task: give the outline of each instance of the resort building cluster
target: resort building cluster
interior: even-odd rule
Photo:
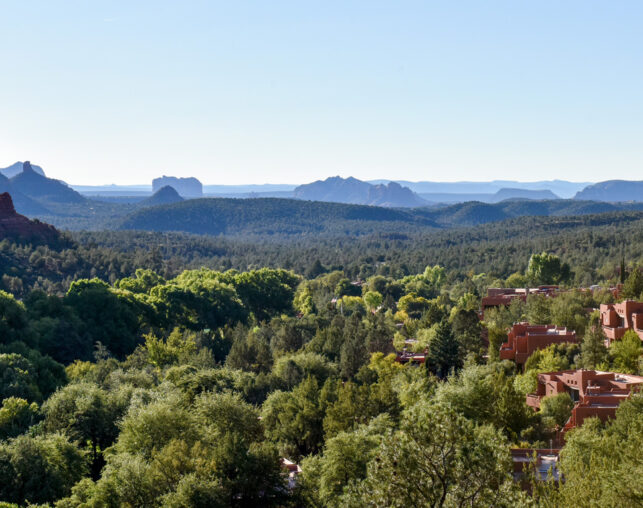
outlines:
[[[582,425],[587,418],[597,418],[604,422],[615,417],[619,405],[637,391],[643,391],[643,376],[592,370],[577,369],[539,374],[536,392],[526,395],[526,404],[537,411],[545,397],[568,393],[574,404],[569,418],[563,428],[559,430],[549,449],[512,449],[513,475],[516,480],[522,480],[527,469],[533,470],[539,479],[546,480],[550,476],[559,481],[558,462],[559,451],[564,441],[565,432]],[[533,325],[523,322],[514,324],[508,331],[506,342],[501,345],[499,355],[502,360],[513,360],[521,370],[530,356],[536,351],[554,344],[579,342],[575,331],[552,325]],[[629,329],[634,331],[643,342],[643,302],[625,300],[620,303],[600,305],[600,324],[605,336],[605,345],[609,347],[615,341],[621,340]],[[557,286],[540,286],[536,288],[490,288],[486,296],[482,298],[480,313],[482,319],[488,309],[509,305],[516,299],[526,302],[529,295],[541,295],[550,299],[562,293]],[[622,288],[618,286],[608,289],[617,300]],[[601,288],[593,287],[588,290],[593,291]]]
[[[620,404],[634,392],[643,390],[643,376],[592,370],[577,369],[539,374],[536,392],[526,395],[526,404],[539,411],[542,399],[567,392],[574,404],[568,421],[557,433],[550,449],[512,449],[514,478],[518,479],[522,477],[527,466],[535,462],[535,470],[542,480],[552,473],[554,479],[558,479],[557,465],[560,448],[568,431],[583,424],[587,418],[595,417],[604,422],[615,417],[616,411]],[[500,347],[499,354],[500,360],[512,360],[523,371],[527,361],[534,352],[544,349],[553,344],[578,343],[579,339],[574,330],[553,325],[534,325],[520,321],[507,330],[507,339]],[[628,330],[632,330],[643,340],[643,302],[627,300],[620,303],[600,305],[600,324],[605,335],[605,345],[609,347],[615,341],[621,340]],[[490,288],[481,301],[480,318],[484,319],[485,312],[491,309],[510,305],[515,299],[525,302],[531,294],[553,299],[563,293],[558,286],[549,285],[530,288]],[[398,363],[425,364],[427,352],[412,352],[405,348],[396,355]],[[613,297],[619,298],[621,287],[608,288]],[[413,339],[409,339],[405,345],[412,346]],[[591,291],[602,288],[592,287],[586,290]]]

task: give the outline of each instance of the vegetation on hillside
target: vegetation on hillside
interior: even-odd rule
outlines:
[[[0,292],[0,501],[22,505],[37,503],[59,506],[407,506],[481,506],[566,505],[589,477],[602,479],[587,491],[600,507],[641,503],[640,493],[620,487],[621,473],[634,480],[642,438],[643,405],[639,394],[623,405],[612,423],[589,422],[571,434],[561,456],[566,484],[536,483],[530,497],[512,480],[509,447],[545,447],[570,412],[569,401],[559,397],[545,401],[537,414],[525,406],[525,394],[533,390],[536,373],[578,367],[641,372],[641,343],[629,336],[606,350],[595,317],[585,310],[613,300],[612,293],[572,291],[554,299],[535,297],[489,313],[482,324],[476,312],[488,286],[557,282],[569,285],[592,276],[592,283],[617,278],[609,238],[638,225],[637,218],[624,214],[614,221],[618,228],[587,227],[603,218],[582,218],[571,224],[559,248],[568,249],[562,258],[542,250],[554,239],[551,222],[532,228],[525,220],[460,233],[452,238],[375,236],[344,243],[330,238],[288,243],[218,240],[180,235],[113,233],[76,235],[77,245],[59,250],[2,242],[3,258],[13,274],[14,293]],[[575,328],[582,344],[553,346],[532,356],[521,374],[512,363],[497,360],[497,349],[511,323],[525,319]],[[472,259],[493,269],[500,249],[509,249],[529,234],[527,248],[538,245],[523,261],[511,250],[508,268],[494,273],[462,268]],[[394,349],[402,347],[428,351],[425,367],[396,363]],[[626,291],[643,291],[642,277],[632,258],[627,258]],[[416,271],[406,265],[459,252],[455,267],[431,263]],[[281,268],[247,267],[263,258],[278,266],[299,255],[300,273]],[[293,486],[281,464],[282,457],[299,463],[303,471]],[[330,266],[324,252],[335,240],[335,257],[347,265]],[[187,268],[195,264],[224,264],[225,269]],[[632,241],[628,252],[640,254],[641,244]],[[483,327],[488,329],[489,350],[481,340]],[[592,260],[599,260],[590,272],[582,267]],[[229,270],[231,263],[245,265],[242,270]]]

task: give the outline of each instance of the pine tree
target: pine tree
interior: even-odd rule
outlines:
[[[580,364],[586,369],[596,369],[598,366],[607,361],[607,348],[605,345],[606,338],[602,328],[598,312],[596,312],[590,317],[590,322],[581,345],[581,359]]]
[[[587,369],[595,369],[602,363],[606,361],[607,357],[607,349],[605,345],[605,336],[601,327],[600,324],[595,322],[587,331],[583,340],[581,347],[581,362],[583,367]]]
[[[445,318],[437,327],[435,336],[431,341],[429,345],[429,352],[427,360],[427,368],[441,379],[447,377],[452,369],[458,369],[461,365],[461,359],[459,353],[460,348],[458,342],[454,336],[451,326]]]
[[[620,283],[623,285],[626,279],[626,275],[625,258],[623,254],[621,258],[620,269]]]
[[[340,374],[345,379],[351,379],[368,360],[369,357],[366,345],[365,331],[361,321],[359,314],[355,313],[348,319],[344,333],[344,341],[341,347],[340,354]]]
[[[624,284],[623,289],[623,296],[632,299],[636,299],[640,297],[643,293],[643,274],[639,268],[635,267],[627,278]]]

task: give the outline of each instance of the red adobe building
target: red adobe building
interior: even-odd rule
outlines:
[[[403,364],[412,363],[410,364],[420,365],[425,363],[428,352],[426,349],[422,352],[415,352],[407,351],[405,347],[404,350],[396,353],[396,362]]]
[[[609,345],[615,340],[620,340],[628,329],[635,331],[643,341],[643,302],[638,302],[631,300],[627,300],[617,304],[600,304],[600,313],[601,323]]]
[[[527,296],[532,295],[541,295],[549,297],[556,296],[559,292],[559,286],[552,285],[546,286],[542,285],[535,288],[489,288],[487,291],[487,296],[482,298],[481,305],[483,314],[487,309],[502,306],[509,306],[514,299],[519,299],[526,303]]]
[[[582,424],[586,418],[597,417],[602,421],[613,418],[619,405],[630,396],[633,391],[640,391],[643,387],[643,376],[580,369],[557,372],[538,374],[538,384],[536,393],[527,395],[526,404],[535,409],[539,409],[541,400],[545,397],[567,392],[575,403],[569,420],[562,431],[565,432]]]
[[[564,343],[569,342],[576,343],[577,339],[575,331],[571,331],[564,327],[557,327],[553,325],[531,325],[525,322],[513,324],[513,326],[509,332],[507,341],[500,347],[500,360],[513,360],[516,364],[522,368],[529,357],[537,350],[543,349],[552,344]]]

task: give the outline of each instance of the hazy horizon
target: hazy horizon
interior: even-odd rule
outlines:
[[[0,56],[5,76],[0,85],[0,154],[7,165],[22,159],[42,166],[47,175],[75,185],[147,185],[158,175],[194,176],[207,185],[300,184],[338,175],[366,180],[477,182],[497,180],[594,182],[611,179],[641,180],[643,126],[642,3],[631,1],[609,3],[586,1],[522,3],[510,2],[327,2],[316,4],[282,1],[259,4],[220,2],[39,2],[6,1],[0,21]]]
[[[415,180],[384,178],[374,178],[372,179],[361,179],[359,180],[370,182],[406,182],[414,184],[428,182],[440,184],[463,184],[468,183],[473,184],[480,183],[507,182],[515,182],[523,184],[533,184],[543,182],[557,182],[555,181],[574,183],[598,183],[594,181],[576,181],[560,179],[535,180],[501,179],[479,180]],[[242,183],[234,182],[225,184],[200,180],[204,186],[227,186],[231,187],[250,186],[296,186],[305,184],[338,176],[344,178],[355,177],[352,175],[344,175],[330,174],[327,176],[313,180],[293,182],[277,181],[252,182]],[[61,180],[70,185],[77,187],[106,187],[110,186],[125,187],[152,187],[152,181],[146,182],[121,183],[119,182],[106,182],[87,183],[72,181],[67,181],[49,173],[44,165],[35,161],[28,161],[33,165],[40,166],[47,177]],[[186,178],[194,175],[159,174],[152,178],[159,178],[163,176]],[[7,164],[0,164],[0,169],[6,168],[20,161],[14,161],[13,163]]]

